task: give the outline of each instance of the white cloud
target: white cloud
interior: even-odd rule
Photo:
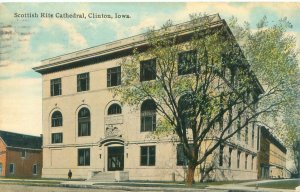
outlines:
[[[74,24],[71,23],[66,20],[58,19],[43,19],[40,23],[40,27],[43,28],[48,29],[55,28],[59,27],[60,28],[66,32],[67,32],[69,39],[69,45],[73,46],[71,47],[81,48],[85,48],[88,46],[86,40],[84,36],[78,32]],[[53,30],[55,29],[51,29]]]
[[[5,130],[15,132],[38,135],[42,132],[42,123],[41,125],[42,117],[42,110],[41,87],[41,79],[23,78],[16,78],[12,79],[0,80],[1,85],[0,90],[0,126],[1,130]]]
[[[146,18],[141,18],[139,23],[136,25],[130,26],[125,28],[124,27],[120,22],[116,20],[112,20],[111,24],[114,26],[112,27],[116,34],[115,40],[116,39],[120,39],[125,38],[136,35],[141,34],[141,33],[146,31],[146,29],[153,26],[157,27],[159,18],[155,17],[144,17]],[[119,29],[123,28],[122,30]]]
[[[164,23],[169,19],[170,19],[176,24],[190,20],[189,19],[189,15],[195,13],[200,13],[213,14],[220,13],[222,18],[223,15],[230,16],[234,14],[238,16],[240,21],[249,21],[251,9],[260,5],[252,4],[245,4],[242,6],[233,6],[228,3],[204,3],[199,2],[197,3],[186,3],[186,6],[181,10],[171,15],[167,13],[163,13],[159,12],[152,15],[148,15],[144,14],[139,17],[139,24],[125,28],[122,25],[118,20],[114,20],[110,23],[114,26],[115,31],[117,35],[116,39],[124,38],[130,36],[138,34],[146,31],[144,30],[148,28],[153,26],[157,29],[162,26],[159,26]]]
[[[5,60],[0,62],[1,63],[0,72],[0,77],[9,77],[11,78],[21,73],[27,72],[31,70],[32,70],[32,68],[37,66],[40,64],[38,63],[32,63],[28,64],[16,62],[9,60]],[[2,83],[1,85],[3,86]]]

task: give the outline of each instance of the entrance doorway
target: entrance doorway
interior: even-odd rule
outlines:
[[[124,170],[124,147],[122,146],[120,147],[108,147],[108,171],[119,171]]]

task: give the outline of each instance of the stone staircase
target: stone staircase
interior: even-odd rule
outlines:
[[[114,182],[115,180],[115,172],[96,172],[98,173],[94,173],[94,175],[90,178],[86,181],[97,182]]]
[[[87,181],[92,182],[107,182],[124,181],[128,181],[129,179],[129,175],[128,171],[120,171],[108,172],[92,171],[89,175]]]

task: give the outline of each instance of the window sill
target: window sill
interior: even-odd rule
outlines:
[[[107,85],[107,89],[114,89],[112,88],[120,87],[122,85],[120,84],[121,85],[108,86]]]
[[[77,91],[77,93],[82,93],[90,91],[91,90],[85,90],[81,91]]]
[[[151,79],[149,80],[140,80],[140,83],[146,83],[147,82],[156,81],[158,79]]]
[[[57,95],[50,95],[50,97],[58,97],[63,95],[61,94]]]
[[[82,136],[78,136],[78,138],[86,137],[90,137],[92,135],[80,135]]]

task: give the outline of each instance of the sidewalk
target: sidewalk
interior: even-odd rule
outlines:
[[[148,183],[138,182],[99,182],[77,181],[65,181],[67,182],[62,182],[60,185],[64,187],[86,188],[101,189],[121,190],[128,191],[158,191],[171,192],[175,191],[182,192],[196,191],[207,192],[212,191],[209,189],[187,188],[184,187],[184,184],[180,184],[160,183],[154,183],[146,182]],[[214,189],[214,191],[222,192],[226,192],[228,190],[218,189]]]
[[[295,190],[281,189],[267,188],[263,188],[259,187],[260,182],[261,183],[271,182],[268,180],[262,181],[257,181],[234,184],[214,185],[207,186],[205,189],[191,188],[185,188],[183,184],[160,183],[150,182],[145,183],[141,182],[103,182],[99,182],[93,183],[95,182],[79,181],[70,181],[62,182],[61,185],[65,187],[73,187],[88,188],[111,189],[117,190],[134,191],[177,191],[181,192],[190,191],[220,191],[235,192],[239,191],[245,192],[243,191],[262,192],[295,192]],[[246,185],[258,184],[258,187],[251,187]]]
[[[210,186],[206,188],[208,189],[212,189],[212,190],[216,189],[216,190],[221,188],[222,189],[230,191],[243,191],[267,192],[295,192],[295,190],[287,189],[283,189],[267,188],[259,187],[260,184],[264,183],[277,182],[273,180],[263,180],[261,181],[254,181],[242,183],[234,184],[227,184],[216,186]],[[258,187],[251,187],[247,185],[255,185]]]
[[[0,178],[0,183],[15,184],[19,185],[51,187],[77,188],[94,189],[103,189],[108,191],[112,190],[133,191],[163,191],[168,192],[175,191],[181,192],[196,191],[207,192],[211,191],[226,192],[243,192],[247,191],[254,192],[293,192],[296,190],[291,190],[271,188],[262,188],[258,185],[264,183],[275,182],[271,180],[257,181],[241,183],[230,184],[216,185],[212,185],[206,184],[196,186],[189,188],[185,187],[184,183],[175,183],[153,182],[142,182],[137,181],[121,182],[97,182],[74,180],[53,180],[39,179],[35,180],[2,178]],[[254,185],[254,187],[248,186],[246,185]],[[255,187],[257,183],[258,187]]]
[[[225,184],[227,185],[214,186],[210,186],[205,189],[217,190],[222,189],[231,192],[239,191],[260,192],[295,192],[295,190],[281,189],[266,188],[262,188],[258,187],[256,190],[256,187],[242,186],[244,185],[234,184]]]

